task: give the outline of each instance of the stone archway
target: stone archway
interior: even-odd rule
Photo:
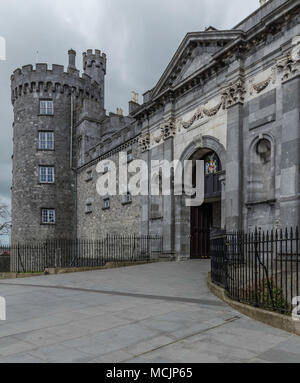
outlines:
[[[218,204],[217,210],[218,208],[220,211],[220,229],[225,227],[225,187],[224,183],[225,179],[225,170],[219,172],[222,179],[222,187],[219,196],[214,199],[206,200],[206,204],[196,212],[194,210],[194,216],[199,218],[193,218],[191,208],[185,206],[185,196],[175,196],[175,223],[176,241],[175,245],[177,254],[180,259],[191,259],[192,242],[191,240],[192,226],[192,219],[197,219],[199,224],[210,225],[209,216],[207,220],[208,213],[214,208],[212,205],[213,203]],[[224,147],[216,138],[209,136],[198,136],[190,143],[182,153],[180,160],[181,162],[192,159],[202,159],[208,153],[215,153],[219,160],[221,169],[226,169],[226,151]],[[202,253],[204,250],[206,245],[203,243]],[[194,259],[197,252],[193,251]],[[217,212],[212,211],[212,215]],[[198,250],[198,257],[200,254]]]

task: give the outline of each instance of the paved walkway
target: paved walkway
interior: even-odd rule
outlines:
[[[0,295],[7,299],[7,322],[0,322],[0,362],[158,362],[162,363],[175,362],[300,362],[300,338],[254,321],[231,309],[209,293],[206,284],[209,262],[205,261],[193,261],[189,262],[153,264],[119,269],[4,281],[0,281]]]

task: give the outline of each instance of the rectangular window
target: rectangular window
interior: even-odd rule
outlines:
[[[93,209],[92,208],[92,203],[88,203],[87,202],[86,207],[85,213],[88,214],[92,213]]]
[[[54,150],[54,133],[52,132],[39,132],[39,149],[42,150]]]
[[[92,180],[93,180],[93,175],[92,170],[88,171],[87,172],[86,182],[88,182]]]
[[[47,100],[41,100],[40,103],[40,115],[52,115],[54,114],[53,107],[53,101]]]
[[[54,167],[50,167],[40,166],[40,183],[54,183]]]
[[[104,167],[103,175],[107,174],[109,172],[109,168],[108,167]]]
[[[125,204],[129,204],[132,203],[132,196],[130,192],[127,192],[127,194],[123,196],[123,202],[124,206]]]
[[[56,220],[55,210],[53,209],[42,209],[42,224],[55,224]]]
[[[133,161],[133,154],[132,150],[129,150],[127,153],[127,161],[128,163]]]
[[[110,209],[110,200],[111,199],[107,198],[103,200],[103,209],[105,210]]]

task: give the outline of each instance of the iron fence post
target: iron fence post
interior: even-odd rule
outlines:
[[[258,253],[258,231],[256,227],[255,230],[254,243],[255,251],[255,255],[254,253],[255,259],[255,266],[254,264],[255,272],[255,306],[257,307],[259,306],[258,297],[258,262],[257,264],[259,254]]]

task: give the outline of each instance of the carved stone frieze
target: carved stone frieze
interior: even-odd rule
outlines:
[[[148,132],[139,139],[139,146],[141,151],[144,152],[150,149],[150,133]]]
[[[223,105],[223,102],[219,102],[215,107],[209,108],[208,108],[203,105],[200,106],[196,111],[190,120],[186,122],[183,122],[182,125],[185,129],[187,129],[193,125],[195,121],[202,119],[206,117],[212,117],[216,115],[219,111]]]
[[[254,80],[252,79],[249,81],[250,85],[250,95],[253,95],[255,91],[258,94],[262,92],[265,89],[272,83],[273,84],[275,84],[276,80],[276,66],[272,67],[270,76],[266,79],[260,82],[254,83]]]
[[[176,126],[175,119],[171,117],[171,118],[166,121],[167,122],[162,123],[161,128],[161,134],[164,140],[175,135],[176,133]]]
[[[158,136],[154,136],[153,139],[155,143],[159,143],[163,140],[165,140],[171,137],[175,136],[176,132],[176,122],[174,118],[172,117],[165,121],[163,122],[160,127],[161,132]]]
[[[293,44],[293,48],[288,54],[277,61],[277,68],[279,72],[280,74],[281,72],[281,80],[284,81],[288,80],[300,74],[300,36],[298,36],[294,39]]]

